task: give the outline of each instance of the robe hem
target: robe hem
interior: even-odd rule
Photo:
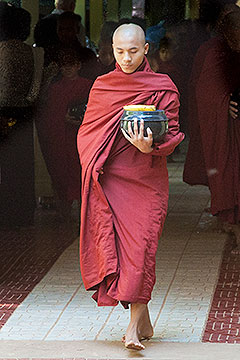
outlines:
[[[129,301],[119,300],[113,299],[113,303],[112,304],[106,303],[101,302],[100,304],[94,297],[93,298],[94,294],[92,297],[96,302],[98,307],[104,307],[108,306],[115,307],[120,303],[124,308],[125,309],[129,309],[129,305],[132,304],[137,304],[135,303],[141,304],[145,304],[147,305],[150,300],[143,300],[145,301],[137,300]]]
[[[103,280],[107,278],[107,277],[111,275],[115,275],[118,276],[118,271],[116,270],[110,270],[110,271],[105,274],[106,275],[101,276],[100,280],[99,281],[95,281],[89,284],[89,286],[85,286],[85,289],[88,291],[94,291],[98,290],[98,286],[102,283]]]

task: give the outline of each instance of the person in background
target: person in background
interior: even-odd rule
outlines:
[[[45,99],[41,98],[41,102],[38,109],[38,114],[36,124],[40,146],[49,174],[51,178],[56,200],[57,207],[60,216],[66,219],[70,217],[71,213],[71,207],[74,200],[80,201],[80,167],[76,144],[76,136],[84,113],[89,91],[93,82],[79,75],[82,65],[80,56],[74,49],[70,49],[59,53],[58,64],[60,70],[58,74],[47,87]]]
[[[0,167],[1,171],[0,194],[0,226],[6,226],[10,227],[21,226],[28,226],[34,224],[35,201],[34,180],[34,159],[33,136],[33,104],[27,99],[33,82],[34,74],[34,61],[32,48],[24,42],[30,34],[30,28],[31,18],[30,13],[23,9],[18,9],[0,0],[0,125]]]
[[[112,37],[113,33],[118,25],[117,22],[112,21],[108,21],[103,24],[100,35],[100,39],[98,45],[98,68],[97,72],[98,76],[102,75],[109,72],[110,71],[114,70],[115,66],[115,61],[113,53],[112,44]]]
[[[175,43],[173,42],[171,38],[165,37],[160,40],[158,50],[157,50],[152,54],[153,55],[148,57],[149,62],[153,71],[160,73],[163,73],[169,75],[171,79],[172,79],[179,89],[180,91],[181,85],[181,70],[177,64],[175,55],[176,55]]]
[[[39,20],[35,27],[34,32],[34,38],[36,46],[45,48],[54,45],[58,43],[57,28],[57,19],[62,13],[66,11],[70,12],[74,12],[76,4],[76,0],[55,0],[55,8],[52,13],[46,16]],[[79,41],[83,47],[86,45],[85,38],[85,31],[84,27],[81,23],[81,18],[79,15],[79,28],[77,36]]]
[[[97,59],[95,53],[91,49],[84,47],[80,44],[78,40],[77,35],[79,31],[79,16],[71,12],[64,11],[58,18],[57,21],[57,31],[58,41],[56,44],[49,46],[45,49],[45,67],[52,63],[57,63],[58,61],[59,55],[62,51],[75,50],[78,55],[80,56],[82,65],[81,68],[81,76],[95,81],[96,75]]]
[[[158,50],[155,50],[155,52],[148,56],[148,58],[150,65],[153,70],[158,73],[167,74],[176,85],[180,93],[180,99],[184,98],[185,94],[184,89],[185,91],[185,85],[183,80],[182,73],[176,58],[176,43],[172,39],[167,37],[163,37],[159,43]],[[179,119],[181,130],[184,130],[185,126],[184,125],[186,120],[181,106],[180,108],[179,115]],[[174,162],[174,154],[179,153],[179,147],[176,147],[175,152],[171,154],[167,157],[168,162]]]
[[[211,214],[217,216],[220,227],[234,234],[239,252],[240,242],[240,201],[239,196],[240,192],[239,165],[240,161],[239,156],[240,152],[239,141],[240,131],[239,122],[232,112],[232,106],[238,103],[232,100],[232,94],[240,87],[240,9],[235,5],[229,10],[224,12],[219,28],[219,34],[200,47],[195,60],[193,77],[192,104],[196,101],[197,107],[193,108],[193,117],[191,117],[191,124],[190,141],[184,169],[183,180],[191,185],[199,184],[208,186],[211,194]]]

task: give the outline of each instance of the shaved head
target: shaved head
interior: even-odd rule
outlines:
[[[145,55],[147,54],[149,46],[145,39],[145,35],[143,29],[138,25],[130,23],[131,24],[124,24],[118,27],[115,31],[113,35],[113,48],[114,56],[117,62],[121,68],[125,73],[131,73],[135,71],[139,67],[143,61]]]
[[[221,28],[222,26],[222,32],[228,44],[232,50],[237,52],[240,53],[240,11],[239,7],[236,6],[236,10],[230,12],[226,14],[222,21]]]
[[[118,27],[115,31],[113,35],[113,43],[120,37],[125,37],[129,38],[132,37],[137,40],[141,42],[144,45],[146,41],[145,40],[145,35],[143,29],[138,25],[131,23],[129,24],[124,24]]]
[[[56,9],[58,9],[66,11],[74,11],[76,4],[76,0],[55,0],[55,5]]]

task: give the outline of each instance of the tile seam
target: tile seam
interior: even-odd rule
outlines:
[[[176,278],[176,275],[180,266],[181,263],[186,250],[192,235],[194,230],[197,226],[198,225],[203,213],[202,211],[201,214],[199,216],[195,226],[193,228],[186,242],[180,257],[176,267],[175,271],[171,280],[168,287],[167,291],[165,295],[161,306],[157,316],[152,327],[155,328],[156,325],[159,319],[163,309],[165,305],[169,294],[172,286]]]
[[[187,187],[182,194],[181,192],[181,194],[176,200],[173,205],[169,207],[168,215],[172,212],[174,208],[177,204],[182,198],[184,194],[188,191]]]
[[[20,259],[29,251],[33,248],[34,248],[35,244],[33,244],[33,245],[29,247],[22,253],[18,257],[11,265],[6,271],[5,273],[0,276],[0,281],[3,278],[7,277],[6,276],[11,270]]]
[[[225,247],[228,239],[228,237],[226,236],[224,244],[222,251],[222,253],[219,261],[218,270],[218,274],[216,277],[214,286],[211,298],[209,301],[209,303],[208,310],[206,315],[205,322],[204,322],[201,334],[201,340],[203,343],[203,338],[206,330],[207,322],[208,324],[209,313],[211,309],[214,297],[216,290],[220,275],[222,264],[224,256]]]
[[[51,332],[57,324],[59,321],[61,317],[69,305],[72,301],[75,296],[80,289],[82,287],[83,283],[81,283],[74,292],[71,297],[68,301],[64,307],[61,311],[53,325],[52,325],[46,334],[43,338],[42,341],[45,341]]]
[[[108,321],[109,320],[111,315],[112,315],[114,308],[114,306],[109,313],[105,321],[98,332],[94,339],[94,341],[97,341],[99,336],[100,336],[100,335],[102,331],[106,325]]]

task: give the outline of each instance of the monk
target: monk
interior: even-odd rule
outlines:
[[[235,234],[238,245],[240,245],[240,230],[239,226],[240,218],[240,179],[239,175],[240,153],[240,124],[235,107],[237,103],[231,100],[231,94],[239,88],[240,84],[240,9],[236,6],[233,10],[227,13],[221,21],[221,34],[203,45],[199,51],[195,63],[197,70],[195,74],[195,97],[197,105],[195,112],[195,116],[191,118],[192,124],[192,131],[190,135],[190,142],[184,170],[184,181],[192,185],[200,184],[209,186],[211,196],[211,213],[217,217],[222,228]]]
[[[179,130],[178,114],[179,106],[179,95],[176,87],[167,75],[157,74],[152,71],[145,56],[149,46],[145,41],[144,32],[140,26],[133,24],[125,24],[118,27],[113,34],[113,50],[116,61],[116,70],[97,78],[90,92],[86,113],[78,134],[78,148],[82,170],[82,200],[80,242],[80,260],[82,277],[86,290],[95,290],[93,297],[99,306],[115,306],[120,302],[126,308],[131,307],[131,319],[123,340],[127,348],[139,350],[145,349],[141,339],[153,337],[153,329],[150,319],[147,305],[150,299],[155,280],[155,258],[159,237],[161,233],[166,215],[168,202],[168,176],[166,164],[166,158],[182,140],[184,136]],[[120,119],[123,112],[123,106],[133,104],[151,104],[165,111],[169,121],[169,131],[163,144],[153,144],[151,129],[148,129],[148,135],[144,137],[142,121],[139,131],[136,123],[128,128],[128,134],[120,130]]]
[[[59,72],[57,76],[53,78],[47,89],[46,98],[41,99],[42,104],[39,106],[36,124],[40,144],[43,155],[49,174],[51,178],[56,202],[60,217],[64,219],[70,219],[71,207],[74,200],[80,201],[80,166],[76,143],[77,132],[81,121],[81,117],[88,97],[89,91],[93,82],[78,75],[82,65],[79,54],[73,50],[67,52],[61,52],[58,60]]]

